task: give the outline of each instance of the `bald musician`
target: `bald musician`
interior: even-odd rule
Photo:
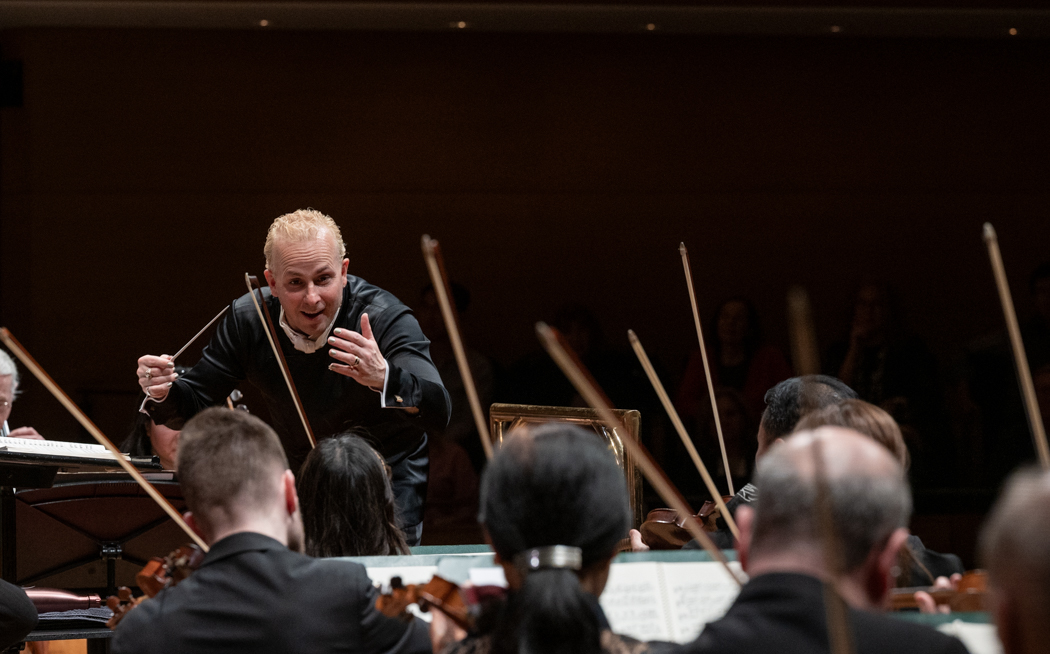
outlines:
[[[301,553],[304,532],[294,478],[277,435],[264,422],[246,412],[214,408],[203,411],[183,426],[176,465],[189,512],[187,521],[211,547],[199,568],[177,585],[164,590],[131,610],[116,627],[112,647],[113,654],[190,653],[234,653],[345,652],[422,653],[432,651],[426,623],[384,616],[376,608],[377,592],[362,565],[343,560],[311,558]]]
[[[1014,474],[1008,482],[1003,493],[990,513],[990,518],[981,531],[979,547],[982,566],[988,571],[991,610],[1005,654],[1032,654],[1049,651],[1050,645],[1050,518],[1050,472],[1027,469]]]
[[[773,446],[757,465],[756,480],[762,491],[755,502],[736,511],[741,536],[737,555],[750,580],[723,618],[707,625],[696,641],[677,650],[693,654],[810,654],[830,651],[822,581],[832,582],[849,608],[849,623],[857,654],[967,654],[962,643],[930,628],[879,614],[890,592],[890,569],[897,564],[897,555],[908,536],[911,496],[901,467],[882,445],[853,431],[828,426],[811,432],[800,432]],[[845,565],[840,573],[828,571],[815,503],[814,440],[822,444],[831,510]]]
[[[264,247],[268,288],[263,290],[264,306],[278,327],[277,337],[314,432],[319,439],[352,429],[364,430],[391,467],[400,522],[410,546],[420,543],[428,474],[427,431],[446,427],[450,416],[450,400],[429,354],[429,344],[411,310],[391,294],[348,273],[349,260],[339,227],[332,218],[314,210],[301,210],[278,217],[269,228]],[[234,301],[202,355],[201,361],[182,377],[174,373],[171,356],[142,356],[138,361],[138,381],[149,399],[145,406],[156,425],[188,419],[206,407],[220,405],[241,380],[247,379],[262,392],[275,427],[295,467],[304,460],[310,446],[262,323],[248,294]]]

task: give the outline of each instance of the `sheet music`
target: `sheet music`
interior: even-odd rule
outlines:
[[[659,640],[686,643],[696,638],[706,624],[723,616],[738,594],[739,587],[718,562],[640,562],[612,564],[608,583],[600,599],[600,603],[614,632],[643,640]],[[739,563],[730,563],[734,568],[739,570]]]
[[[700,633],[706,624],[722,617],[739,593],[740,588],[720,564],[711,562],[684,562],[680,563],[663,563],[664,580],[670,602],[670,616],[673,629],[672,640],[679,643],[692,642]],[[730,566],[736,571],[740,570],[739,563],[731,562]]]
[[[662,586],[661,563],[648,562],[612,564],[608,581],[599,601],[614,632],[644,641],[655,640],[671,640],[671,625],[668,618],[666,595]]]
[[[5,452],[46,455],[115,460],[113,454],[104,446],[97,444],[88,444],[82,443],[2,437],[0,441],[0,452]]]

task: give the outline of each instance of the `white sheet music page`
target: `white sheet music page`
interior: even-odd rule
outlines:
[[[679,563],[663,563],[664,582],[670,602],[670,619],[672,626],[672,641],[684,643],[694,640],[708,623],[721,618],[726,612],[739,593],[740,588],[721,564],[713,562],[683,562]],[[739,563],[731,561],[730,565],[735,571],[740,572]]]
[[[671,640],[671,624],[668,618],[666,597],[662,586],[661,563],[649,562],[613,563],[606,587],[600,598],[600,604],[614,632],[644,641],[653,640]]]

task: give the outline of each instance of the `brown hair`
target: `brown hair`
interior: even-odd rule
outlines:
[[[796,425],[795,431],[812,430],[822,426],[837,426],[851,429],[876,441],[890,451],[904,470],[908,469],[910,462],[910,456],[903,439],[901,429],[889,413],[877,406],[859,399],[847,399],[805,414]]]
[[[178,477],[188,507],[198,521],[210,529],[209,518],[217,509],[227,513],[264,506],[271,499],[273,475],[289,468],[287,459],[277,434],[260,419],[245,412],[214,407],[202,411],[186,423],[181,432],[177,456]]]

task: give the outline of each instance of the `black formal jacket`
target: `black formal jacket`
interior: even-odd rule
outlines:
[[[355,427],[366,428],[378,450],[393,468],[423,444],[426,430],[446,427],[451,409],[449,397],[429,354],[429,344],[411,311],[393,295],[357,277],[348,275],[340,309],[334,320],[335,327],[360,332],[361,314],[367,313],[375,338],[390,370],[382,409],[380,394],[327,368],[332,361],[327,344],[310,355],[296,350],[278,324],[281,306],[265,286],[262,293],[311,426],[318,439]],[[204,351],[200,362],[174,383],[164,403],[147,402],[146,407],[156,423],[166,423],[177,417],[188,419],[206,407],[222,405],[230,392],[245,378],[263,393],[275,428],[284,445],[294,470],[311,448],[278,364],[250,297],[246,294],[235,300]],[[416,407],[420,411],[414,416],[396,407]]]
[[[787,573],[771,573],[758,576],[749,581],[724,617],[707,625],[696,640],[679,648],[677,652],[695,654],[818,654],[830,652],[822,583],[817,579],[807,575]],[[908,622],[882,614],[849,609],[856,654],[969,654],[962,643],[929,627]]]
[[[0,579],[0,650],[4,650],[20,641],[37,626],[38,619],[37,610],[23,589]]]
[[[226,537],[213,545],[199,569],[184,581],[135,607],[118,625],[112,643],[112,654],[149,653],[191,654],[216,653],[272,654],[345,652],[362,653],[411,653],[432,651],[427,626],[419,620],[405,621],[384,616],[374,608],[377,594],[362,565],[337,559],[315,559],[293,552],[273,539],[257,533],[243,532]]]

